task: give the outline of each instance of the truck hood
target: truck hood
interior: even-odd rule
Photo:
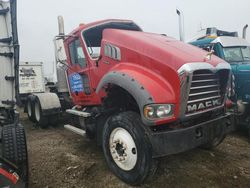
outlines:
[[[250,61],[248,62],[241,63],[239,62],[235,63],[231,63],[232,71],[235,75],[237,75],[241,77],[244,76],[245,79],[250,80]]]
[[[121,30],[113,29],[105,29],[103,32],[103,40],[115,45],[119,46],[122,50],[122,61],[127,62],[133,62],[139,59],[142,62],[135,62],[143,64],[143,66],[153,67],[149,65],[152,61],[157,61],[165,64],[176,71],[180,68],[183,64],[193,62],[206,62],[210,64],[215,67],[220,63],[225,61],[213,55],[210,60],[206,60],[207,52],[200,49],[191,45],[184,43],[172,38],[163,35],[134,31]],[[126,55],[123,55],[124,51],[126,51]],[[133,58],[136,57],[136,59]]]

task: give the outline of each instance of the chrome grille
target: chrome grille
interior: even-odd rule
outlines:
[[[215,108],[217,106],[221,106],[222,98],[223,98],[221,90],[220,77],[218,73],[214,73],[210,70],[198,70],[193,72],[192,80],[189,94],[187,104],[186,114],[188,115],[197,112]]]

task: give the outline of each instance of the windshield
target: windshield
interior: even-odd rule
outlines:
[[[246,46],[242,47],[229,47],[223,48],[224,56],[226,61],[231,62],[241,62],[250,61],[250,48],[249,46]]]

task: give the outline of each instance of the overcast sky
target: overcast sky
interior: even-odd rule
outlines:
[[[81,23],[88,23],[93,21],[111,18],[131,19],[141,26],[143,30],[148,32],[163,33],[179,39],[178,26],[178,17],[176,13],[176,6],[183,11],[185,20],[185,36],[186,40],[190,39],[202,28],[210,27],[214,26],[224,30],[233,31],[238,31],[242,36],[242,29],[245,24],[250,24],[250,1],[248,0],[185,0],[19,0],[18,5],[18,25],[19,37],[21,48],[21,61],[45,62],[45,72],[49,73],[53,69],[49,69],[50,65],[54,60],[53,37],[58,33],[57,22],[57,15],[63,15],[65,22],[65,30],[67,34]],[[250,39],[250,27],[246,35]]]

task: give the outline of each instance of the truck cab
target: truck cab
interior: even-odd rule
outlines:
[[[217,56],[223,59],[228,62],[231,66],[232,70],[234,83],[233,86],[233,93],[235,90],[235,94],[234,98],[230,98],[236,103],[237,111],[237,123],[242,124],[246,127],[250,129],[250,118],[249,120],[250,108],[249,104],[250,102],[250,43],[246,39],[238,37],[238,32],[229,32],[209,28],[211,29],[207,29],[207,35],[198,39],[190,43],[207,51],[213,50],[213,53]],[[208,32],[214,30],[214,32]]]
[[[119,48],[111,45],[113,44],[105,45],[105,41],[102,41],[104,33],[102,32],[106,29],[115,29],[135,31],[141,31],[140,27],[134,23],[130,21],[126,20],[104,20],[104,21],[91,24],[84,25],[80,25],[78,29],[69,34],[74,37],[69,37],[64,41],[65,49],[67,57],[67,63],[70,68],[67,72],[71,95],[75,104],[82,105],[101,105],[101,99],[97,93],[96,90],[101,79],[105,73],[106,73],[115,65],[121,60],[121,52]],[[109,56],[105,55],[108,54]]]

